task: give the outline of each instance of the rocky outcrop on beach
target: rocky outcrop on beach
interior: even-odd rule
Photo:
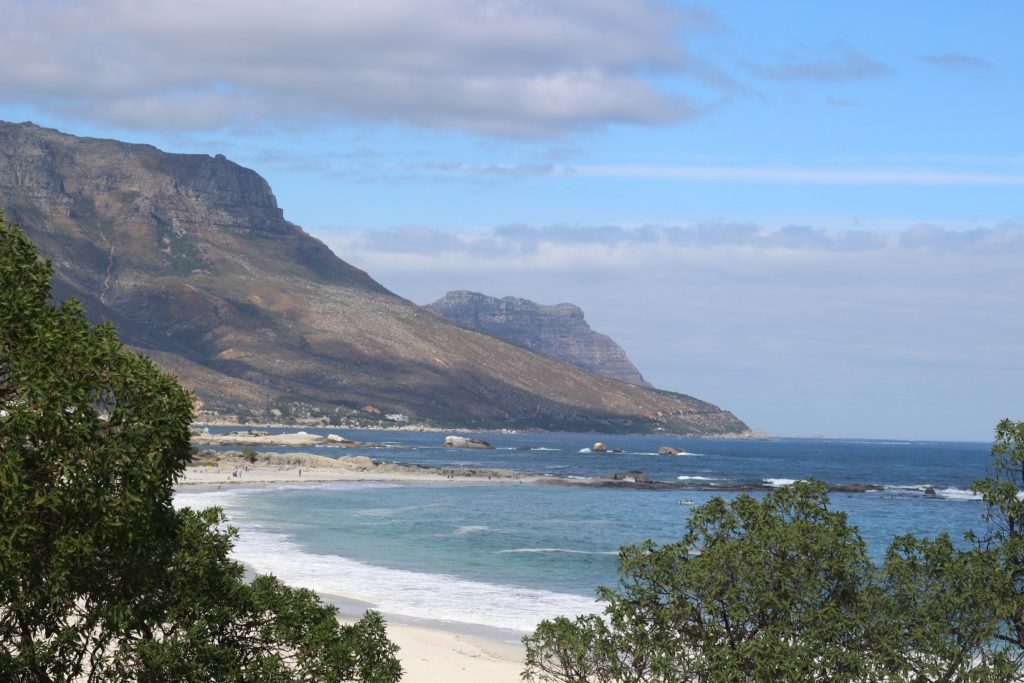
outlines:
[[[394,419],[473,428],[540,428],[610,433],[663,431],[703,435],[745,433],[748,427],[726,410],[686,395],[648,389],[597,375],[448,321],[388,291],[364,272],[337,257],[325,245],[285,219],[266,180],[220,155],[165,153],[152,146],[72,136],[30,124],[0,123],[0,205],[54,263],[54,297],[80,299],[91,319],[113,321],[122,339],[174,374],[198,397],[204,412],[283,424],[308,415],[336,424],[362,416],[378,423]]]
[[[542,305],[526,299],[511,297],[497,298],[470,291],[452,291],[425,308],[465,327],[487,333],[553,358],[567,362],[589,371],[636,385],[650,387],[621,347],[609,337],[592,330],[585,320],[583,310],[572,304]]]
[[[307,433],[303,431],[291,433],[272,434],[253,430],[247,430],[218,434],[200,431],[193,433],[191,439],[193,444],[202,445],[280,446],[315,446],[326,445],[345,448],[361,447],[365,448],[378,446],[376,444],[359,442],[334,434],[320,435]]]

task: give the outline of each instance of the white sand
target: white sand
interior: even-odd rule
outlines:
[[[386,464],[376,465],[366,456],[334,458],[298,453],[284,455],[260,456],[261,460],[254,464],[237,457],[227,457],[215,463],[189,466],[176,486],[179,490],[214,489],[230,486],[272,485],[277,483],[306,484],[341,481],[440,482],[487,483],[530,481],[537,478],[519,476],[510,472],[464,468],[442,469],[419,469]],[[522,645],[437,628],[388,622],[388,636],[401,648],[398,654],[404,670],[403,683],[432,683],[440,681],[455,683],[511,683],[521,681],[524,653]],[[447,615],[437,615],[440,620]]]
[[[401,624],[388,624],[388,635],[400,648],[398,655],[404,671],[402,679],[403,683],[436,683],[441,681],[455,683],[518,683],[523,668],[524,650],[522,646],[475,636],[469,636],[439,629]]]

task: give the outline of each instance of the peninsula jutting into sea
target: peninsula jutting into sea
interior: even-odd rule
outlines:
[[[385,415],[401,415],[418,422],[482,428],[578,429],[611,432],[663,431],[700,435],[741,435],[749,428],[732,414],[696,398],[611,379],[454,324],[391,293],[365,273],[339,259],[319,241],[284,219],[268,184],[259,175],[220,156],[167,154],[150,146],[76,137],[31,124],[0,124],[0,204],[56,266],[55,292],[58,298],[78,297],[93,320],[113,320],[125,341],[180,377],[202,402],[200,414],[280,422],[319,418],[332,424],[385,423]]]

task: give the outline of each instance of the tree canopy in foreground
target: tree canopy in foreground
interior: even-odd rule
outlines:
[[[830,510],[826,488],[820,482],[802,481],[756,498],[743,494],[728,502],[718,497],[693,510],[681,541],[659,547],[650,541],[620,550],[618,587],[597,589],[605,614],[546,620],[524,641],[527,648],[525,679],[539,681],[598,682],[885,681],[950,681],[995,682],[1024,680],[1024,463],[1024,424],[1005,420],[997,426],[992,476],[973,485],[987,505],[988,531],[982,536],[969,535],[958,545],[946,534],[928,540],[905,535],[894,539],[880,568],[869,562],[862,537],[842,513]]]
[[[193,401],[172,376],[160,372],[148,359],[124,348],[111,325],[91,325],[75,301],[53,306],[50,299],[51,264],[41,261],[33,245],[0,215],[0,680],[7,681],[397,681],[402,673],[380,615],[371,612],[354,625],[339,625],[333,607],[323,606],[311,591],[293,589],[266,575],[246,583],[241,565],[228,558],[234,535],[219,510],[175,510],[172,505],[173,484],[191,458],[189,431]]]

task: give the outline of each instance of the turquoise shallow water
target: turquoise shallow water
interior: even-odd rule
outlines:
[[[597,610],[592,593],[598,584],[614,584],[617,548],[649,538],[662,543],[679,538],[691,507],[679,503],[685,497],[699,505],[718,493],[714,491],[607,489],[517,484],[423,485],[340,484],[178,495],[178,505],[222,505],[241,532],[236,555],[258,571],[274,573],[290,583],[369,601],[386,613],[463,622],[527,631],[541,618]],[[959,538],[965,530],[981,528],[983,504],[968,494],[969,482],[985,474],[989,448],[983,444],[944,444],[811,441],[739,442],[685,439],[685,449],[702,455],[668,458],[651,455],[665,438],[580,435],[487,435],[500,448],[494,451],[454,451],[437,448],[438,434],[389,433],[382,435],[411,448],[366,452],[372,457],[406,462],[514,467],[533,472],[596,476],[618,469],[642,469],[658,479],[681,482],[777,482],[811,475],[834,482],[877,483],[890,487],[877,493],[832,494],[833,507],[846,511],[867,540],[871,554],[879,559],[893,534],[912,533],[930,536],[947,530]],[[598,439],[623,448],[624,453],[601,456],[579,452]],[[517,452],[520,438],[550,450]],[[940,496],[925,496],[924,486],[936,486]]]

